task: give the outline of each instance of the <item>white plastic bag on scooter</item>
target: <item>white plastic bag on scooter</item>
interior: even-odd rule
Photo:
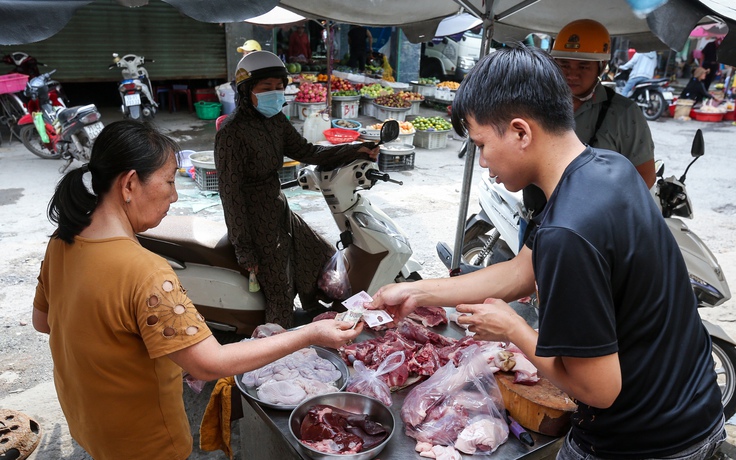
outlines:
[[[311,143],[314,143],[326,140],[326,139],[323,133],[325,130],[330,128],[330,120],[328,115],[323,111],[319,111],[310,114],[306,117],[303,128],[303,135],[305,139]]]

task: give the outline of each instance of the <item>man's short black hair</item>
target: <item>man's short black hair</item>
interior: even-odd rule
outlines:
[[[518,44],[511,44],[482,58],[464,79],[456,94],[452,107],[452,124],[457,133],[464,136],[467,132],[465,121],[471,115],[478,124],[492,126],[500,136],[504,133],[509,122],[515,118],[532,119],[549,132],[559,134],[575,128],[571,92],[557,63],[543,50]]]

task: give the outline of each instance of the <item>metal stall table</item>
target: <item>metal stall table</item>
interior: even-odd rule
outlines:
[[[243,410],[243,417],[239,422],[241,446],[241,460],[310,459],[301,453],[298,441],[289,433],[289,418],[292,410],[282,410],[266,407],[240,393]],[[534,440],[534,446],[528,446],[522,443],[510,433],[507,441],[492,454],[492,458],[498,460],[514,460],[518,459],[531,460],[554,459],[565,437],[556,438],[529,431]],[[396,426],[393,436],[385,448],[377,457],[381,460],[423,459],[415,450],[416,441],[405,434],[400,412],[405,398],[416,385],[411,385],[391,394],[393,403],[390,408],[396,420]],[[448,337],[458,338],[464,336],[464,331],[452,323],[448,325],[432,328],[435,332]],[[357,341],[364,341],[377,336],[373,331],[366,330],[359,336]],[[489,458],[481,455],[474,456],[463,455],[464,459]]]

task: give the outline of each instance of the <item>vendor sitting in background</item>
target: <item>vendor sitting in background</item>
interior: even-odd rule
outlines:
[[[702,67],[697,67],[694,71],[692,77],[680,95],[679,100],[686,99],[693,100],[695,104],[702,102],[703,99],[713,99],[720,104],[720,101],[707,91],[703,81],[708,73],[710,71]]]

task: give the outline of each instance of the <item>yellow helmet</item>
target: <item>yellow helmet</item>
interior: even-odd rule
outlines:
[[[237,48],[237,52],[242,53],[246,51],[250,52],[255,51],[261,51],[262,49],[259,43],[255,40],[250,39],[252,40],[249,40],[245,41],[243,45]]]
[[[557,36],[552,47],[551,55],[556,58],[591,61],[608,61],[611,57],[611,53],[610,36],[607,30],[603,25],[596,21],[588,19],[580,19],[572,22],[563,27]]]

